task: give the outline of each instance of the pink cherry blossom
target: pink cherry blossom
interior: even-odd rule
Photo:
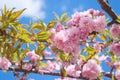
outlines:
[[[76,70],[81,70],[81,68],[83,65],[84,61],[81,59],[79,60],[77,60],[77,65],[75,66]]]
[[[91,15],[96,16],[103,16],[104,14],[104,12],[102,11],[91,9],[88,10],[88,11]]]
[[[58,64],[55,62],[47,61],[47,65],[45,66],[41,66],[40,65],[39,70],[48,71],[46,72],[51,72],[55,70],[59,70],[60,68],[59,64]]]
[[[48,30],[48,34],[49,32],[51,34],[50,39],[53,40],[54,40],[55,34],[56,34],[56,30],[54,28],[50,28],[52,29]]]
[[[116,79],[119,80],[120,80],[120,70],[116,71]]]
[[[101,52],[101,47],[99,43],[95,43],[94,45],[94,49],[98,52]]]
[[[81,16],[79,12],[75,12],[72,16],[73,25],[76,26],[80,25],[79,24],[79,22],[81,18]]]
[[[95,31],[98,32],[104,31],[104,30],[107,25],[106,21],[104,16],[98,16],[100,17],[96,17],[94,20],[95,25],[94,23],[95,28]]]
[[[106,60],[109,56],[102,55],[102,56],[97,55],[96,54],[94,58],[98,61],[101,62]]]
[[[76,25],[75,24],[73,21],[73,20],[69,20],[66,24],[67,26],[65,27],[70,28]]]
[[[83,67],[82,73],[83,77],[89,78],[90,80],[95,79],[97,79],[98,74],[101,72],[101,67],[97,64],[95,60],[89,60]]]
[[[39,59],[39,55],[36,54],[34,50],[33,51],[27,52],[26,55],[31,61],[37,61]]]
[[[89,28],[85,27],[79,27],[80,33],[79,31],[80,35],[80,39],[84,40],[88,37],[89,33]]]
[[[94,12],[94,9],[89,9],[88,11],[92,16]]]
[[[120,62],[115,62],[114,65],[115,68],[120,68]]]
[[[10,61],[5,57],[1,57],[3,58],[0,58],[0,68],[4,70],[8,70],[11,65],[12,65]]]
[[[90,32],[91,33],[94,29],[94,22],[92,18],[90,17],[85,17],[83,16],[80,21],[79,23],[79,27],[84,27],[81,29],[85,28],[86,29],[87,27],[88,34]]]
[[[76,69],[75,65],[69,65],[69,66],[65,68],[67,73],[68,74],[75,77],[79,77],[81,72],[82,71],[76,70]]]
[[[113,24],[110,30],[110,34],[111,33],[113,38],[118,38],[120,35],[120,25],[114,24]]]
[[[110,50],[116,55],[120,55],[120,43],[112,43],[109,47]]]
[[[56,32],[60,32],[59,31],[64,29],[62,24],[61,23],[57,23],[56,26]]]
[[[59,32],[55,34],[54,42],[58,49],[60,49],[68,53],[72,52],[77,53],[75,52],[79,52],[79,30],[75,27],[70,28],[65,30],[62,30]]]
[[[30,71],[32,68],[32,64],[25,64],[25,70]]]
[[[93,15],[95,16],[99,16],[100,12],[99,10],[94,10]]]
[[[44,52],[44,55],[50,56],[52,53],[50,51],[44,50],[43,54]]]

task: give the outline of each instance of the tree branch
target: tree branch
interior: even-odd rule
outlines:
[[[40,74],[40,70],[39,72],[34,70],[26,71],[28,70],[18,68],[12,69],[14,68],[9,68],[8,71],[22,72],[26,72],[30,73],[28,72],[33,73]],[[43,71],[43,75],[51,75],[56,76],[60,76],[62,75],[58,72],[49,72],[41,70],[42,73]],[[109,78],[112,78],[112,74],[106,72],[102,72],[102,76],[103,75]],[[83,77],[82,76],[78,77],[74,77],[74,76],[67,75],[66,77],[80,79],[87,79]],[[94,79],[97,80],[99,79]],[[114,79],[116,80],[116,78]],[[1,70],[1,69],[0,68],[0,70]]]
[[[108,26],[114,23],[117,23],[116,18],[117,20],[117,15],[109,5],[106,1],[107,0],[97,0],[101,7],[112,19],[112,20],[109,24],[108,22]]]
[[[43,75],[51,75],[56,76],[60,76],[62,75],[58,72],[50,72],[44,71],[42,70],[38,72],[39,71],[32,70],[28,71],[24,69],[17,68],[13,69],[14,68],[9,68],[8,71],[23,72],[33,73],[40,74],[40,72],[43,72]],[[66,77],[74,78],[79,79],[84,79],[86,78],[80,77],[75,77],[68,75]],[[0,70],[2,70],[1,68]]]

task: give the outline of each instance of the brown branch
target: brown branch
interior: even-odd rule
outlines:
[[[46,57],[48,58],[40,59],[40,61],[46,61],[50,60],[51,61],[55,61],[55,58],[51,57]],[[23,63],[30,63],[32,61],[28,60],[23,60]],[[22,64],[22,63],[21,62],[21,64]]]
[[[17,69],[9,68],[8,71],[23,72],[27,72],[30,73],[28,72],[33,73],[40,74],[40,72],[33,70],[28,71],[24,69],[16,68]],[[43,71],[43,75],[51,75],[56,76],[60,76],[62,75],[58,72],[51,72]],[[79,79],[85,79],[82,77],[76,77],[68,75],[66,77],[74,78]],[[0,70],[1,70],[1,69],[0,68]],[[41,71],[42,73],[42,70]]]
[[[109,78],[112,78],[112,74],[114,73],[110,74],[112,73],[102,72],[103,75]],[[115,76],[114,75],[114,79],[117,80]]]
[[[9,68],[8,72],[9,71],[22,72],[29,72],[27,73],[31,72],[30,73],[40,74],[40,72],[33,70],[28,71],[24,69],[16,68],[17,69]],[[49,75],[56,76],[60,76],[62,75],[58,72],[49,72],[45,71],[47,72],[43,71],[43,75]],[[108,78],[112,78],[112,74],[106,72],[102,72],[102,75],[108,77]],[[73,76],[67,75],[66,77],[74,78],[79,79],[85,79],[83,80],[87,79],[81,76],[79,77],[75,77]],[[97,80],[99,79],[94,79]],[[116,78],[114,79],[116,80]],[[1,70],[1,69],[0,68],[0,70]],[[41,71],[42,73],[42,70]]]
[[[107,0],[98,0],[98,2],[103,10],[112,18],[112,20],[109,24],[108,22],[108,26],[114,23],[117,23],[116,18],[117,20],[117,15],[114,11],[109,5],[106,1]]]

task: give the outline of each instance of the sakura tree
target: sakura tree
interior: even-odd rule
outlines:
[[[120,23],[120,17],[116,15],[106,0],[98,0],[98,2],[103,10],[108,13],[108,14],[112,19],[112,21],[108,22],[106,17],[105,16],[103,11],[100,11],[92,9],[82,12],[76,12],[69,17],[66,13],[64,13],[60,16],[59,17],[56,13],[55,15],[56,19],[51,21],[47,24],[46,24],[40,20],[36,22],[29,24],[23,24],[19,23],[18,18],[24,11],[25,9],[17,11],[14,11],[14,8],[9,10],[6,9],[6,5],[4,8],[1,12],[0,19],[0,69],[6,72],[7,71],[13,71],[15,77],[20,80],[27,80],[26,75],[30,73],[34,73],[42,75],[45,75],[60,76],[60,78],[54,80],[100,80],[104,78],[105,77],[107,77],[113,80],[120,80],[120,41]],[[111,71],[107,72],[103,70],[103,62],[107,67],[110,67]],[[29,45],[33,45],[35,48],[31,50]],[[22,72],[22,77],[18,74]]]

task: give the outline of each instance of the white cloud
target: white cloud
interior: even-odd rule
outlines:
[[[83,11],[83,9],[84,9],[82,5],[81,5],[78,7],[73,9],[74,12],[79,11]]]
[[[44,0],[0,0],[0,8],[3,8],[4,4],[5,6],[5,3],[8,9],[15,7],[17,10],[21,9],[26,8],[26,9],[22,16],[29,17],[37,17],[43,19],[45,18],[45,11],[44,13],[43,8],[45,8],[45,5]]]

